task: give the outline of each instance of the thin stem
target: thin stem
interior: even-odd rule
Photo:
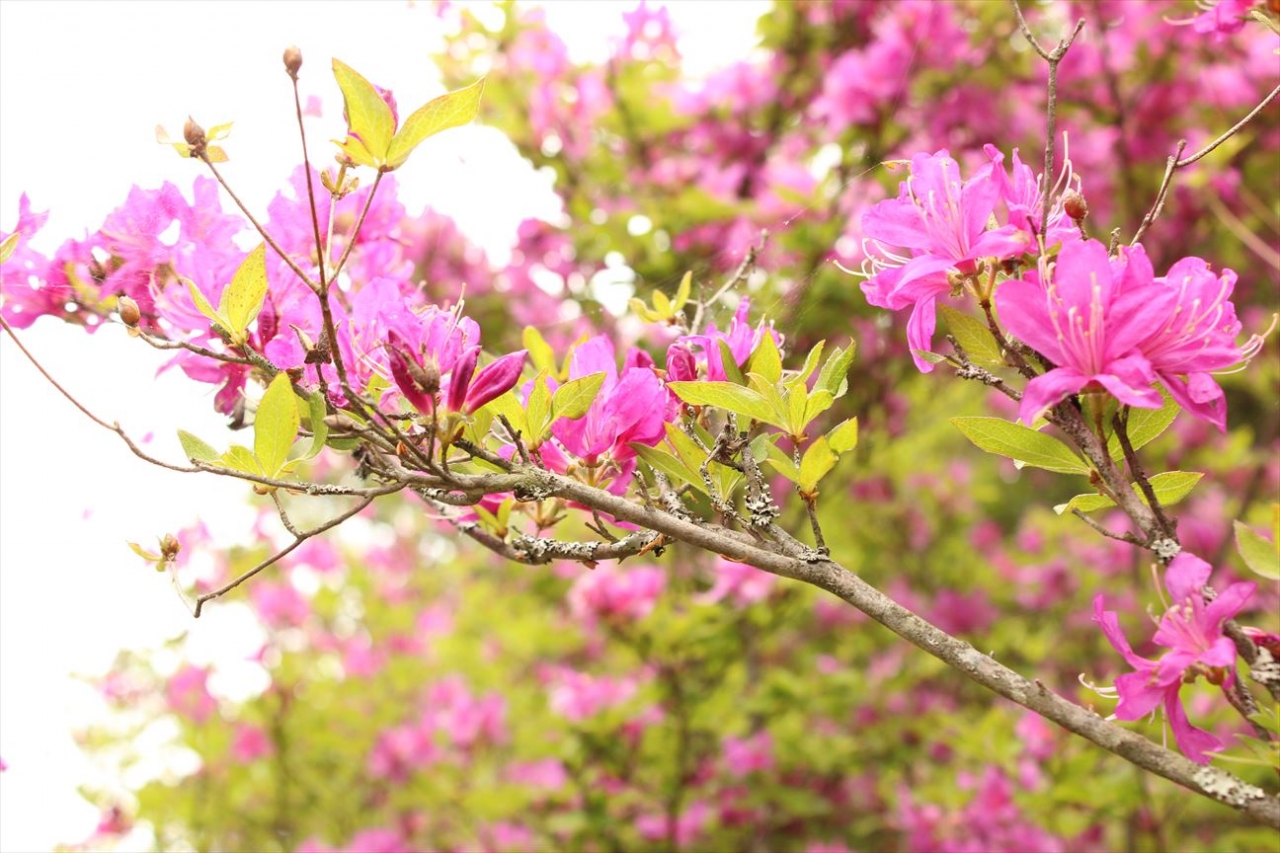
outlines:
[[[231,188],[212,161],[204,154],[200,158],[209,168],[220,184],[266,242],[276,253],[304,283],[314,291],[318,290],[318,286],[293,260],[278,244],[252,214]]]
[[[300,133],[301,144],[304,160],[304,171],[306,180],[309,206],[316,248],[319,279],[319,290],[323,292],[327,289],[325,246],[321,241],[317,209],[306,136],[297,77],[291,74],[297,121]]]
[[[193,618],[199,618],[205,602],[221,597],[286,556],[307,540],[339,525],[356,515],[372,504],[377,496],[371,496],[364,499],[352,509],[315,528],[297,534],[292,543],[270,557],[262,561],[233,580],[215,590],[201,595],[197,597],[193,614]]]
[[[1280,95],[1280,85],[1278,85],[1243,118],[1213,141],[1188,157],[1182,158],[1187,145],[1187,140],[1180,140],[1174,154],[1167,159],[1165,171],[1152,207],[1144,217],[1130,244],[1135,246],[1147,230],[1159,216],[1163,209],[1174,173],[1179,169],[1196,162],[1213,151],[1238,132],[1257,116],[1262,110]]]
[[[1022,13],[1018,0],[1010,0],[1016,14],[1019,29],[1037,54],[1048,63],[1047,103],[1046,110],[1046,139],[1043,174],[1043,193],[1041,219],[1038,234],[1042,239],[1046,232],[1050,209],[1050,198],[1054,188],[1049,176],[1053,174],[1056,139],[1056,120],[1057,74],[1060,63],[1073,42],[1085,25],[1084,19],[1079,19],[1070,34],[1059,42],[1051,52],[1045,50],[1032,33]]]
[[[124,431],[117,422],[109,423],[94,414],[60,384],[53,377],[24,345],[6,319],[0,314],[0,325],[8,334],[24,355],[56,390],[69,401],[83,414],[93,422],[101,427],[118,435],[135,455],[147,462],[171,470],[184,473],[198,473],[200,469],[193,467],[175,465],[153,457],[141,450]]]
[[[363,208],[348,241],[343,253],[334,269],[331,280],[335,282],[353,249],[373,200],[385,173],[381,170],[377,172]]]

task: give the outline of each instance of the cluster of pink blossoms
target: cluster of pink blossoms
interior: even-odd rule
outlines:
[[[1164,578],[1171,600],[1153,637],[1155,643],[1171,650],[1155,662],[1137,655],[1122,632],[1115,612],[1103,610],[1103,595],[1095,597],[1094,618],[1114,647],[1136,671],[1117,678],[1115,687],[1120,699],[1115,714],[1121,720],[1139,720],[1162,705],[1179,748],[1193,761],[1208,763],[1206,752],[1223,749],[1220,739],[1190,724],[1180,698],[1181,687],[1201,676],[1228,689],[1235,678],[1236,648],[1232,640],[1223,634],[1223,623],[1241,612],[1257,588],[1253,582],[1230,583],[1213,601],[1206,603],[1204,589],[1212,569],[1207,562],[1184,552],[1171,561]]]
[[[1070,395],[1104,390],[1130,407],[1159,408],[1163,400],[1154,386],[1158,380],[1181,407],[1225,431],[1226,409],[1223,391],[1211,375],[1247,360],[1256,352],[1257,338],[1243,346],[1236,342],[1242,328],[1230,299],[1237,277],[1232,270],[1213,271],[1204,260],[1192,257],[1177,261],[1164,276],[1156,276],[1141,244],[1126,248],[1113,258],[1102,243],[1084,237],[1072,216],[1083,217],[1068,201],[1082,207],[1078,181],[1067,167],[1054,204],[1046,217],[1043,211],[1043,175],[1038,181],[1014,153],[1013,177],[1004,172],[1002,153],[988,144],[988,161],[969,181],[961,181],[958,163],[945,151],[912,158],[910,177],[900,185],[898,197],[875,205],[862,219],[866,239],[863,290],[871,304],[893,310],[911,309],[907,335],[919,370],[929,372],[937,301],[966,292],[988,293],[994,284],[998,320],[1008,332],[1044,356],[1053,367],[1028,383],[1018,415],[1028,425]],[[1020,277],[996,284],[997,271],[1008,267],[1025,270]],[[1048,221],[1041,251],[1036,235],[1042,218]]]

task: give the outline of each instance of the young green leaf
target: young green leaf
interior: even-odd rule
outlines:
[[[1012,458],[1025,464],[1056,472],[1087,475],[1091,469],[1064,444],[1055,438],[998,418],[984,417],[958,417],[949,419],[974,445],[987,452]]]
[[[183,430],[178,430],[178,436],[183,449],[189,459],[213,464],[219,460],[220,454],[212,447],[194,435]]]
[[[395,118],[391,109],[371,83],[348,65],[335,58],[332,61],[333,72],[343,96],[350,134],[340,146],[359,164],[376,168],[383,166],[387,160],[388,149],[395,131]]]
[[[688,381],[668,383],[668,387],[682,400],[691,405],[716,407],[762,422],[773,423],[777,418],[765,400],[757,391],[729,382],[701,382]]]
[[[980,321],[949,306],[939,304],[938,309],[946,322],[951,334],[965,351],[970,361],[975,364],[989,366],[1003,366],[1004,360],[1000,348],[988,327]]]
[[[547,383],[547,371],[543,370],[535,378],[526,405],[525,417],[528,428],[528,433],[525,438],[531,449],[541,445],[550,422],[551,393]]]
[[[268,288],[265,263],[266,243],[253,250],[240,265],[229,285],[224,288],[218,313],[227,320],[229,331],[235,339],[242,340],[249,324],[256,318],[262,307]]]
[[[252,451],[245,446],[236,444],[231,446],[228,451],[221,456],[219,461],[226,468],[260,476],[267,476],[260,463]]]
[[[817,485],[834,467],[838,460],[837,454],[832,451],[825,437],[820,437],[810,445],[803,455],[799,471],[798,485],[802,494],[812,497],[817,494]]]
[[[522,342],[529,355],[535,370],[546,371],[550,374],[554,374],[556,370],[556,361],[554,351],[536,327],[526,326],[522,333]]]
[[[662,472],[677,486],[688,484],[699,491],[705,494],[706,490],[699,475],[690,469],[678,458],[665,450],[636,443],[629,444],[640,458],[654,469]]]
[[[843,454],[855,448],[858,441],[858,421],[856,417],[841,423],[827,434],[827,438],[830,448],[837,454]]]
[[[825,345],[825,341],[819,341],[808,354],[802,369],[785,383],[786,387],[791,388],[801,384],[807,384],[808,380],[819,364]]]
[[[481,78],[470,86],[444,94],[430,101],[410,115],[390,142],[386,157],[387,169],[394,170],[404,164],[414,149],[427,138],[444,130],[468,123],[477,116],[481,97],[485,83],[485,78]]]
[[[1132,408],[1128,411],[1127,429],[1130,442],[1134,450],[1139,449],[1162,434],[1173,422],[1180,410],[1179,406],[1162,386],[1157,386],[1163,398],[1163,405],[1158,409]],[[1124,457],[1124,451],[1118,438],[1113,434],[1108,441],[1109,454],[1114,461],[1121,461]]]
[[[808,423],[805,417],[808,403],[808,390],[802,383],[791,387],[788,399],[788,432],[794,440],[801,440],[805,433],[805,429]]]
[[[660,290],[654,290],[651,297],[654,308],[659,317],[664,320],[669,319],[673,316],[673,311],[670,299]]]
[[[726,340],[720,337],[717,341],[722,367],[728,381],[738,385],[745,385],[746,381],[735,359],[731,348]]]
[[[767,449],[767,457],[763,461],[769,464],[781,474],[794,483],[799,484],[800,474],[791,457],[774,444],[770,444]]]
[[[597,372],[568,382],[558,388],[552,396],[551,405],[551,416],[553,420],[563,417],[571,420],[580,418],[587,413],[599,392],[606,376],[604,372]]]
[[[780,380],[782,371],[781,355],[771,334],[762,335],[761,340],[752,354],[748,363],[747,372],[757,372],[770,383],[776,383]]]
[[[805,414],[805,421],[806,425],[810,423],[817,417],[828,409],[834,402],[833,394],[825,389],[816,389],[809,397]]]
[[[1270,580],[1280,580],[1280,538],[1273,543],[1238,521],[1233,522],[1237,549],[1248,568],[1255,573]]]
[[[678,312],[683,309],[689,298],[691,291],[692,272],[690,271],[684,274],[679,285],[675,296],[672,302],[672,307],[674,311]]]
[[[211,304],[193,280],[185,279],[194,305],[199,312],[216,324],[224,328],[228,328],[230,324]]]
[[[836,348],[827,359],[822,368],[815,386],[815,390],[822,389],[829,391],[836,399],[847,393],[848,385],[847,374],[856,350],[856,342],[851,341],[847,349]]]
[[[15,250],[21,233],[16,230],[2,241],[0,241],[0,265],[6,262],[11,256]]]
[[[1185,497],[1203,477],[1203,473],[1191,472],[1165,472],[1151,477],[1149,482],[1160,503],[1166,506],[1175,504]],[[1090,512],[1114,505],[1110,498],[1096,493],[1076,495],[1067,503],[1054,506],[1054,511],[1059,514],[1078,509],[1082,512]],[[1130,484],[1143,503],[1147,503],[1145,495],[1136,484]]]
[[[309,425],[313,435],[312,444],[304,458],[309,459],[314,458],[325,446],[328,436],[328,427],[325,421],[327,410],[324,394],[317,390],[312,392],[308,399]]]
[[[254,453],[267,476],[275,477],[284,465],[300,426],[300,419],[290,379],[286,373],[281,372],[272,380],[261,400],[254,423]]]

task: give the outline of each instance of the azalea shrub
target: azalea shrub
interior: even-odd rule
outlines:
[[[330,65],[343,109],[303,127],[311,151],[264,212],[244,209],[217,164],[239,156],[228,124],[159,137],[199,173],[191,189],[137,187],[99,230],[43,256],[25,242],[45,221],[26,198],[3,247],[3,324],[12,336],[46,315],[86,327],[121,322],[141,345],[173,351],[171,366],[210,386],[233,431],[223,436],[179,435],[187,460],[155,459],[116,427],[138,456],[184,473],[243,479],[260,520],[230,546],[196,525],[133,548],[171,578],[190,609],[248,607],[262,627],[258,691],[232,701],[172,646],[124,653],[99,685],[117,713],[83,738],[131,783],[91,792],[103,822],[84,846],[330,851],[594,850],[999,851],[1265,849],[1280,826],[1280,467],[1273,329],[1280,261],[1280,109],[1276,107],[1280,9],[1263,1],[998,3],[782,2],[759,20],[759,53],[699,80],[686,76],[668,13],[640,2],[605,63],[576,63],[538,10],[504,3],[496,17],[444,2],[423,10],[424,23],[449,34],[438,63],[450,92],[412,110],[338,58]],[[524,221],[503,261],[487,258],[445,217],[397,201],[427,138],[476,119],[505,133],[534,167],[554,173],[562,219]],[[281,80],[304,97],[331,84],[290,47]],[[173,767],[139,781],[142,737],[167,730]],[[320,122],[338,149],[318,155]]]

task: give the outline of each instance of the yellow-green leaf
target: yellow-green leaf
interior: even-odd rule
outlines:
[[[765,333],[756,349],[752,354],[748,363],[747,372],[753,372],[758,373],[771,384],[780,381],[782,370],[781,355],[771,334]]]
[[[1028,428],[998,418],[984,417],[958,417],[949,419],[971,442],[984,451],[1012,458],[1025,464],[1056,472],[1088,475],[1090,467],[1081,460],[1063,443],[1052,437]]]
[[[178,430],[178,436],[183,449],[189,459],[210,463],[218,462],[220,454],[211,446],[196,436],[184,430]]]
[[[735,359],[731,348],[727,341],[718,337],[717,341],[723,370],[728,381],[738,385],[745,385],[746,381]]]
[[[204,295],[195,282],[189,279],[185,279],[194,305],[199,312],[216,324],[224,328],[228,327],[229,323],[212,305]]]
[[[802,384],[791,387],[788,403],[788,415],[789,433],[795,440],[799,440],[803,435],[808,422],[805,417],[808,401],[808,389]]]
[[[684,273],[672,303],[672,307],[674,311],[680,311],[688,301],[691,291],[692,271]]]
[[[327,410],[324,394],[317,390],[312,392],[308,399],[308,418],[313,437],[311,446],[304,458],[309,459],[314,458],[325,446],[328,436],[328,426],[325,421]]]
[[[558,388],[552,396],[551,405],[551,416],[553,420],[563,417],[572,420],[582,417],[587,413],[599,392],[607,374],[599,372],[567,382]]]
[[[701,492],[706,493],[706,489],[699,475],[693,471],[681,460],[667,451],[637,443],[629,444],[640,458],[654,469],[660,471],[673,481],[676,486],[687,484]]]
[[[387,162],[388,150],[395,132],[395,119],[391,109],[370,82],[348,65],[335,58],[332,62],[333,72],[343,96],[350,132],[367,151],[374,161],[373,165],[381,166]]]
[[[15,250],[20,236],[20,232],[15,231],[3,240],[0,244],[0,265],[8,260]]]
[[[1163,399],[1163,403],[1160,409],[1130,408],[1127,417],[1127,431],[1130,442],[1134,450],[1139,449],[1163,433],[1172,423],[1181,409],[1164,387],[1156,385]],[[1109,454],[1113,460],[1118,461],[1124,458],[1123,448],[1118,438],[1113,434],[1108,441]]]
[[[290,379],[286,373],[280,372],[270,383],[259,405],[254,424],[254,453],[267,477],[275,477],[284,465],[300,426],[300,419]]]
[[[231,446],[228,451],[221,456],[219,460],[224,467],[243,472],[260,476],[266,476],[259,461],[251,450],[244,446],[236,444]]]
[[[1280,580],[1280,539],[1271,542],[1239,521],[1234,521],[1234,527],[1237,549],[1249,569],[1260,576],[1272,580]]]
[[[856,417],[843,422],[828,433],[827,438],[830,448],[837,454],[842,454],[855,448],[858,441],[858,421]]]
[[[535,378],[526,405],[526,420],[528,427],[528,433],[526,439],[532,449],[541,445],[550,422],[550,408],[552,396],[547,383],[547,371],[543,370]]]
[[[964,350],[970,361],[975,364],[989,366],[1000,366],[1005,363],[1000,349],[989,328],[982,322],[949,306],[940,304],[938,308],[948,327],[951,334]]]
[[[659,290],[652,291],[652,300],[655,311],[661,319],[670,319],[673,315],[672,304],[667,296]]]
[[[265,261],[266,246],[264,242],[251,252],[238,268],[231,282],[223,291],[218,313],[225,318],[234,339],[242,341],[248,326],[257,316],[261,309],[268,289]]]
[[[526,326],[523,331],[522,336],[523,347],[528,351],[532,363],[535,369],[540,371],[544,370],[550,373],[554,373],[556,369],[556,363],[554,351],[536,327]]]
[[[834,467],[838,460],[837,454],[832,451],[825,437],[820,437],[805,451],[800,465],[798,482],[799,488],[803,494],[811,496],[816,494],[818,484]]]
[[[668,383],[668,387],[683,401],[692,405],[717,407],[759,421],[770,423],[775,422],[776,417],[763,397],[754,390],[726,381],[706,382],[686,381]]]
[[[828,391],[836,398],[843,396],[847,391],[848,385],[847,374],[856,350],[856,342],[851,341],[847,349],[836,348],[827,359],[822,368],[815,386],[815,390],[824,389]]]
[[[1158,474],[1150,478],[1149,482],[1159,502],[1166,506],[1176,504],[1190,492],[1203,476],[1203,473],[1174,471]],[[1115,505],[1111,498],[1095,493],[1076,495],[1069,502],[1054,506],[1055,512],[1059,514],[1078,509],[1082,512],[1089,512]],[[1135,483],[1130,485],[1143,503],[1147,503],[1146,496]]]
[[[444,94],[430,101],[410,115],[390,142],[386,159],[388,169],[396,169],[402,165],[416,146],[429,137],[441,131],[468,123],[476,117],[486,79],[482,78],[470,86]]]

